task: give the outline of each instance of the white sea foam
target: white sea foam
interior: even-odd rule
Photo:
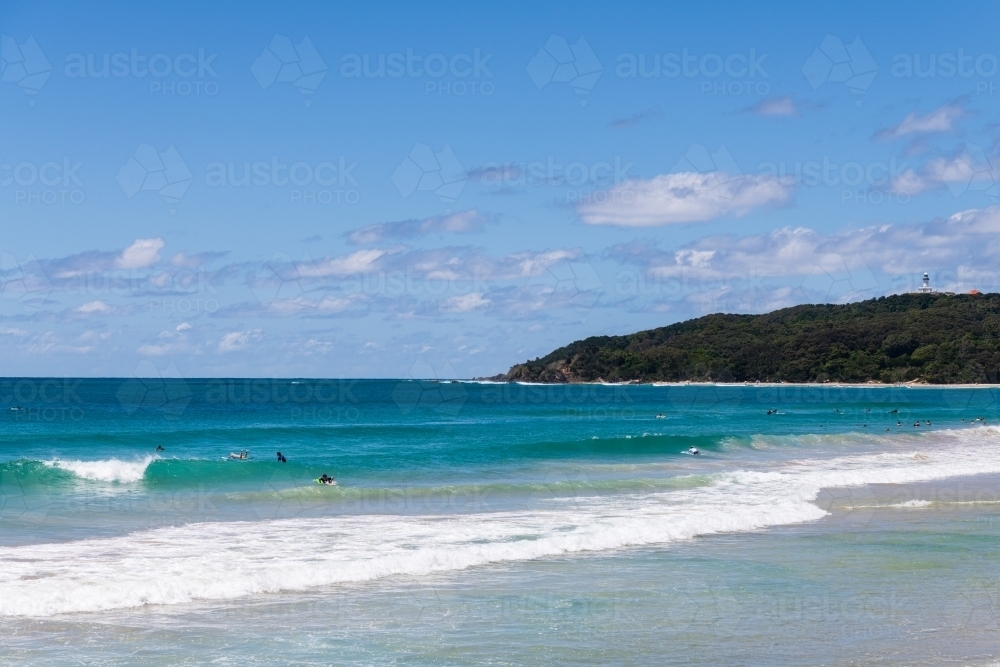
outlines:
[[[935,435],[932,450],[859,455],[819,460],[798,460],[770,470],[717,472],[708,486],[653,493],[576,499],[572,502],[550,503],[535,511],[481,513],[468,515],[400,516],[374,515],[254,522],[204,523],[138,532],[127,536],[64,543],[0,548],[0,616],[37,616],[128,608],[149,604],[178,604],[201,600],[224,600],[262,593],[292,591],[398,575],[421,575],[489,564],[647,545],[659,545],[716,533],[747,531],[820,519],[827,513],[813,503],[821,489],[881,483],[907,483],[1000,471],[1000,460],[994,456],[996,430]]]
[[[147,456],[141,460],[129,461],[120,460],[116,458],[90,461],[56,459],[48,461],[43,461],[44,465],[61,469],[71,473],[80,478],[93,481],[125,483],[133,483],[142,479],[146,469],[157,457]]]
[[[893,508],[907,508],[914,509],[925,508],[931,506],[933,502],[926,500],[914,499],[890,505]]]

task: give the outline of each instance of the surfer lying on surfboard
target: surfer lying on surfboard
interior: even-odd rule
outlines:
[[[324,473],[321,477],[316,479],[317,483],[325,485],[335,485],[337,484],[334,478],[329,476]]]
[[[242,450],[238,453],[230,453],[228,457],[230,459],[245,460],[249,458],[249,450]]]

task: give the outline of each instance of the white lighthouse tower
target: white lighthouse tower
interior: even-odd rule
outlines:
[[[933,293],[934,291],[931,287],[929,283],[929,274],[925,272],[923,275],[922,284],[917,290],[919,293],[926,294]]]

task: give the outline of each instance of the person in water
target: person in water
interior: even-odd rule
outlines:
[[[281,452],[277,452],[277,462],[283,463],[287,463],[287,459],[283,456]]]
[[[161,452],[166,450],[160,445],[158,445],[155,451],[157,452]]]
[[[322,484],[331,485],[335,483],[335,478],[331,477],[324,473],[319,479]]]

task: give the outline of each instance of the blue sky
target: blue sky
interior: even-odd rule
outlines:
[[[634,332],[714,312],[763,312],[797,303],[849,301],[913,289],[925,270],[939,289],[997,291],[1000,215],[997,205],[998,7],[855,3],[817,8],[791,2],[744,8],[719,3],[453,6],[260,3],[99,4],[0,3],[3,49],[0,149],[0,375],[439,377],[489,376],[583,336]]]

